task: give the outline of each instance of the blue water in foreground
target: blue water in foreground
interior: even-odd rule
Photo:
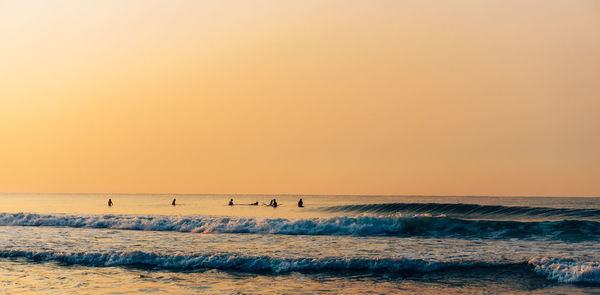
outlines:
[[[145,293],[204,294],[359,293],[391,294],[396,293],[481,293],[600,294],[600,198],[369,196],[303,196],[306,208],[296,208],[297,196],[133,195],[64,195],[0,194],[0,200],[4,206],[0,218],[0,284],[4,292],[77,293]],[[275,197],[281,205],[277,208],[245,205],[257,201],[266,203]],[[111,209],[105,205],[109,197],[116,203]],[[225,206],[231,197],[237,206]],[[177,198],[178,205],[170,206],[172,198]]]

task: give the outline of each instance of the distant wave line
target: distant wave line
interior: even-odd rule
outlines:
[[[450,217],[465,218],[511,218],[515,217],[536,218],[584,219],[600,219],[600,209],[553,208],[547,207],[512,206],[453,203],[385,203],[383,204],[368,204],[344,205],[327,207],[322,209],[327,212],[350,212],[365,213],[388,214],[402,213],[409,214],[420,214],[443,215]]]

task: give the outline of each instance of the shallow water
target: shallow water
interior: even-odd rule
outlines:
[[[306,208],[295,207],[297,196],[232,196],[235,203],[244,204],[276,198],[281,205],[277,208],[262,206],[226,206],[230,196],[176,195],[178,205],[171,206],[172,195],[25,195],[3,194],[0,199],[4,205],[0,218],[0,282],[5,292],[72,293],[165,293],[190,294],[238,293],[242,294],[287,293],[462,293],[600,293],[600,221],[594,210],[600,209],[600,198],[544,198],[336,196],[303,196]],[[111,209],[105,205],[109,197],[116,203]]]

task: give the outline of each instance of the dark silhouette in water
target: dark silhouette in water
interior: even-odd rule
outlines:
[[[176,199],[174,198],[171,205],[175,206],[176,204]]]
[[[113,206],[113,203],[111,199],[109,199],[108,202],[108,206],[111,207]]]
[[[298,207],[305,207],[303,205],[303,201],[301,197],[298,202]]]
[[[229,203],[228,204],[229,206],[233,206],[234,205],[233,200],[234,199],[230,199]]]
[[[256,206],[260,203],[257,201],[254,203],[249,204],[249,205]]]
[[[276,199],[272,199],[268,205],[263,202],[263,205],[266,206],[277,207],[278,205]]]

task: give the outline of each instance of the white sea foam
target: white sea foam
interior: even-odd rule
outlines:
[[[600,263],[595,262],[579,262],[545,257],[543,258],[535,258],[530,260],[529,262],[537,273],[544,276],[549,279],[559,281],[565,283],[600,283]]]

